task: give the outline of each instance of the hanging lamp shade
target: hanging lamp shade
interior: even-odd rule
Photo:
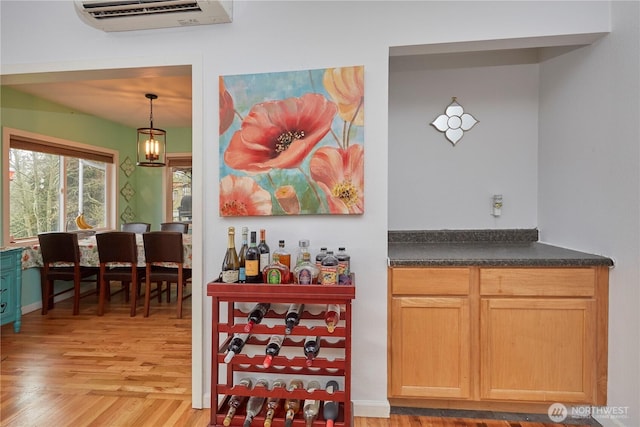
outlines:
[[[154,128],[153,123],[153,108],[152,104],[153,100],[159,97],[154,94],[144,94],[150,103],[150,123],[149,127],[137,129],[137,165],[147,167],[161,167],[166,165],[166,131],[158,128]]]

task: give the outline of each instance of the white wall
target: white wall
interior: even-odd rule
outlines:
[[[234,23],[222,25],[120,33],[104,33],[84,25],[74,13],[72,1],[0,1],[2,74],[186,63],[194,65],[194,176],[200,182],[194,182],[194,209],[200,218],[194,217],[194,232],[201,234],[202,251],[198,254],[203,284],[216,277],[224,252],[226,226],[266,227],[270,237],[294,241],[303,236],[309,238],[313,245],[344,243],[351,254],[358,281],[354,312],[353,369],[352,394],[357,414],[386,415],[386,239],[388,223],[387,207],[389,47],[396,46],[507,39],[520,40],[561,34],[605,32],[610,28],[608,2],[584,1],[552,2],[382,2],[267,2],[234,1]],[[248,218],[242,221],[218,218],[217,140],[218,120],[217,76],[224,75],[355,65],[365,65],[366,91],[365,215],[357,217]],[[201,301],[204,312],[204,334],[194,336],[194,352],[205,351],[205,362],[209,361],[210,302],[205,296]],[[612,395],[623,393],[632,379],[617,378],[611,383]],[[471,140],[465,137],[452,153],[473,147]],[[209,368],[202,373],[208,391]],[[439,100],[435,103],[440,111],[446,102]],[[441,150],[449,143],[439,140]]]

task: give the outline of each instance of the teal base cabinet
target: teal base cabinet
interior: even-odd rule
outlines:
[[[0,253],[1,258],[0,263],[1,268],[0,279],[0,324],[4,325],[9,323],[13,323],[14,332],[19,332],[21,325],[21,307],[22,273],[21,266],[22,248],[12,248],[8,249],[3,249]]]

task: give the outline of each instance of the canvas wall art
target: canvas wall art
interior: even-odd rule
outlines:
[[[219,76],[220,130],[220,190],[219,211],[221,216],[315,215],[321,214],[340,215],[362,214],[364,210],[364,66],[345,67],[285,72]]]

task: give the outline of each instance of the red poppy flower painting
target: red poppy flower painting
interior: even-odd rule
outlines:
[[[230,216],[333,214],[362,214],[364,210],[364,67],[358,66],[289,72],[226,76],[219,76],[220,124],[220,216]]]

